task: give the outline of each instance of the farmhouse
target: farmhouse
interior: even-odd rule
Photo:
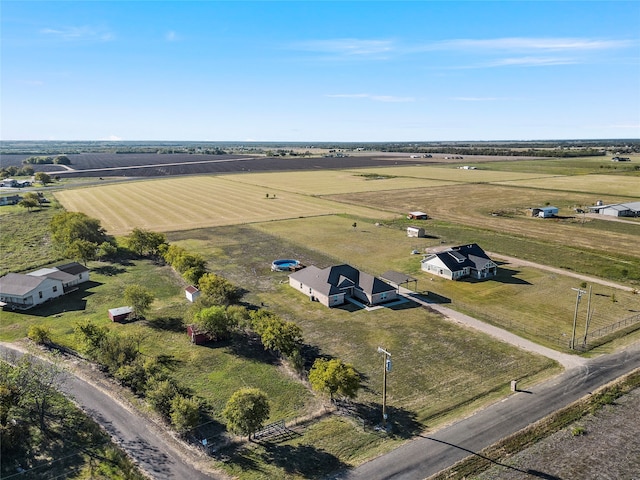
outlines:
[[[589,207],[590,212],[608,216],[621,217],[640,217],[640,202],[636,202],[615,204],[604,205],[599,202],[596,206]]]
[[[420,211],[412,211],[414,212],[409,212],[408,216],[407,214],[407,219],[421,220],[425,220],[429,218],[428,217],[427,213]]]
[[[370,305],[374,305],[397,299],[397,289],[378,278],[346,264],[321,269],[312,265],[289,275],[289,282],[290,286],[308,295],[312,301],[318,301],[327,307],[334,307],[342,304],[350,298],[354,298]]]
[[[0,306],[24,310],[34,307],[47,301],[61,296],[77,289],[78,284],[89,280],[89,269],[79,264],[74,262],[51,268],[45,268],[26,274],[10,273],[0,278]]]
[[[497,266],[476,243],[467,245],[453,247],[442,252],[435,253],[427,256],[421,261],[421,270],[436,275],[453,280],[458,280],[462,278],[469,277],[480,279],[489,278],[496,275],[497,271]]]
[[[21,199],[22,198],[18,195],[10,195],[6,196],[1,196],[0,199],[0,206],[9,205],[16,205]]]
[[[422,238],[425,237],[425,232],[424,228],[412,226],[408,226],[410,227],[407,227],[407,236],[410,237]]]

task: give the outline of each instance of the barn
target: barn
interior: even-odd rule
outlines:
[[[133,308],[129,306],[120,307],[114,308],[108,310],[109,317],[112,322],[123,322],[127,321],[133,312]]]

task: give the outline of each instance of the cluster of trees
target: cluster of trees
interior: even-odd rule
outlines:
[[[102,366],[105,370],[138,395],[145,398],[149,404],[182,435],[198,425],[201,414],[201,404],[197,399],[189,395],[188,391],[179,385],[166,366],[166,358],[162,357],[151,358],[142,356],[140,352],[142,338],[129,335],[121,335],[88,321],[76,324],[75,333],[83,353],[90,359]]]
[[[32,156],[27,158],[23,160],[23,164],[50,164],[71,165],[70,159],[65,155],[58,155],[54,157],[52,156]]]
[[[34,171],[33,167],[29,166],[24,166],[20,168],[13,166],[8,166],[6,167],[0,168],[0,178],[7,178],[17,176],[30,176],[34,175]]]
[[[28,192],[23,195],[21,200],[19,201],[18,205],[27,209],[27,211],[31,211],[35,208],[40,207],[42,203],[46,202],[45,197],[39,192]]]
[[[96,258],[111,258],[116,255],[118,250],[114,240],[106,234],[98,219],[92,218],[81,212],[61,212],[53,217],[50,224],[50,229],[53,242],[65,256],[85,263]]]
[[[197,286],[201,278],[206,272],[206,262],[202,256],[195,254],[189,252],[185,249],[176,245],[169,245],[160,252],[165,262],[173,267],[188,282]]]

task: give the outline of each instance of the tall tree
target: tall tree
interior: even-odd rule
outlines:
[[[331,401],[334,399],[334,395],[339,394],[345,397],[354,398],[361,386],[360,376],[351,365],[343,363],[340,359],[333,359],[329,360],[318,358],[314,363],[309,373],[309,381],[313,390],[330,394]]]
[[[40,183],[44,186],[48,184],[53,182],[53,181],[50,175],[44,172],[36,172],[34,178],[35,181]]]
[[[241,291],[224,277],[211,273],[206,273],[200,277],[198,284],[199,288],[202,294],[210,298],[215,304],[222,305],[229,305],[237,302],[241,296]]]
[[[133,251],[140,256],[149,255],[154,256],[158,255],[161,245],[166,244],[166,237],[164,234],[138,228],[134,228],[130,234],[126,238],[127,246]]]
[[[85,266],[89,260],[95,259],[98,247],[96,243],[81,239],[76,239],[68,245],[65,251],[66,256],[75,260],[81,261]]]
[[[103,242],[109,240],[98,219],[92,218],[83,213],[77,212],[62,212],[53,217],[50,224],[50,228],[54,242],[66,249],[74,240],[85,240],[99,245]]]
[[[146,287],[136,284],[125,286],[123,297],[126,303],[132,307],[133,311],[133,316],[136,318],[143,318],[146,312],[149,310],[150,306],[154,300],[154,296]]]
[[[180,434],[184,434],[196,427],[198,425],[200,418],[200,406],[197,400],[193,398],[188,398],[182,395],[178,394],[173,399],[171,403],[171,415],[170,413],[171,422],[174,427]]]
[[[199,327],[207,332],[217,340],[227,339],[231,333],[238,325],[236,316],[228,315],[227,309],[223,306],[213,306],[200,310],[195,316],[195,320]]]
[[[269,417],[270,409],[266,394],[260,390],[255,388],[245,388],[237,391],[232,395],[222,413],[227,422],[227,428],[234,433],[241,435],[247,435],[250,439],[252,434],[258,431]]]

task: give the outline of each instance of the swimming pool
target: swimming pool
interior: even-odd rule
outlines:
[[[271,271],[287,271],[295,269],[301,263],[297,260],[291,259],[279,259],[273,261],[271,267]]]

